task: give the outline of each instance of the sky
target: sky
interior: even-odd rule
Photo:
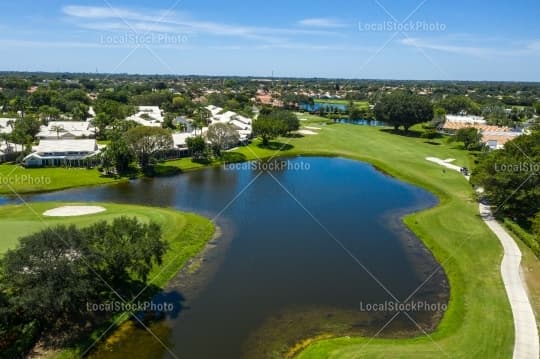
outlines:
[[[109,73],[225,75],[294,77],[449,80],[540,81],[540,2],[536,0],[475,0],[399,0],[342,0],[324,1],[316,0],[228,1],[206,0],[98,0],[94,1],[60,0],[17,0],[3,1],[0,14],[0,71],[92,72]]]

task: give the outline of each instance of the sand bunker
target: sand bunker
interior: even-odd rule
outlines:
[[[309,130],[300,130],[296,132],[300,133],[298,134],[307,135],[316,135],[319,133]]]
[[[53,217],[69,217],[80,216],[99,213],[106,211],[106,209],[102,207],[98,206],[64,206],[49,210],[43,213],[44,216]]]

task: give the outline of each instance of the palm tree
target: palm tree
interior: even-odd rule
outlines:
[[[60,133],[65,132],[65,128],[64,130],[63,126],[59,125],[57,126],[52,126],[51,129],[52,131],[56,132],[57,136],[57,139],[61,138],[60,137]]]
[[[6,146],[6,149],[9,148],[9,141],[11,136],[7,133],[0,133],[0,139],[4,141]]]

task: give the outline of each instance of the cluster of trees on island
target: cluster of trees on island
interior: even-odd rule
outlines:
[[[143,223],[135,218],[119,217],[110,222],[101,221],[85,228],[62,226],[52,227],[20,239],[16,248],[5,253],[0,261],[0,358],[21,358],[45,333],[71,332],[70,339],[110,319],[115,313],[89,311],[89,304],[102,304],[110,302],[124,302],[124,298],[132,298],[143,288],[154,265],[160,265],[168,246],[162,237],[161,227],[155,223]]]

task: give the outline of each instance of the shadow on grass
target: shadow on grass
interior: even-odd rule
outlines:
[[[242,153],[232,152],[223,152],[221,158],[224,163],[234,163],[245,162],[247,159],[246,155]]]
[[[290,138],[303,138],[304,136],[302,134],[298,133],[290,133],[292,134],[288,134],[283,137]]]
[[[379,130],[386,133],[388,133],[405,137],[416,138],[421,138],[423,131],[411,130],[406,131],[402,130],[388,129],[387,128]]]
[[[262,149],[266,149],[274,151],[286,151],[291,150],[295,147],[294,146],[290,144],[273,141],[272,141],[267,144],[268,145],[259,144],[256,146]]]
[[[424,143],[436,146],[440,146],[442,144],[437,142],[431,141],[425,141]]]
[[[144,175],[150,177],[160,177],[173,176],[178,174],[182,172],[181,171],[178,167],[160,164],[144,172]]]

